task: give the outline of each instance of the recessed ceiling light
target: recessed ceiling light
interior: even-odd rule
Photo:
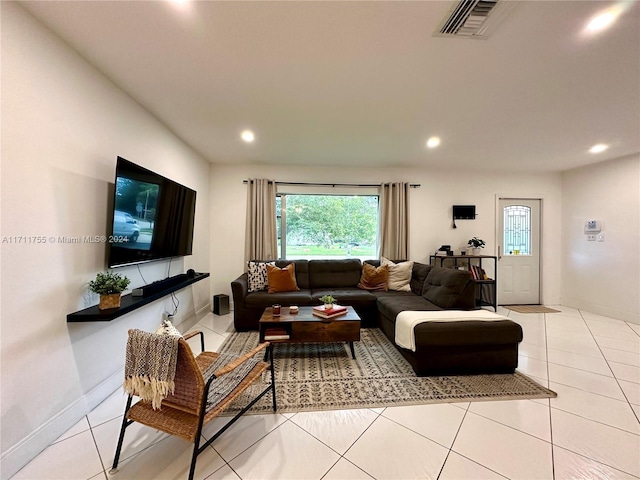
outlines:
[[[191,4],[191,0],[168,0],[169,3],[177,9],[181,10],[185,12],[189,12],[190,11],[192,6]]]
[[[588,23],[586,27],[586,30],[591,33],[595,33],[603,30],[612,25],[617,18],[621,12],[620,9],[610,9],[593,17]]]
[[[426,145],[429,148],[434,148],[440,145],[441,141],[439,137],[433,136],[435,137],[431,137],[427,140]]]
[[[609,146],[605,144],[596,144],[590,148],[589,152],[593,154],[601,153],[609,148]]]
[[[255,140],[255,136],[253,132],[250,130],[244,130],[241,134],[241,139],[247,143],[251,143]]]

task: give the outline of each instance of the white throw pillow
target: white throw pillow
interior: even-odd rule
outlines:
[[[248,291],[249,293],[266,290],[268,285],[267,264],[275,266],[275,262],[268,262],[248,261]]]
[[[387,265],[389,274],[388,281],[388,290],[401,291],[411,291],[410,284],[412,273],[413,261],[402,262],[397,264],[381,256],[381,266]]]

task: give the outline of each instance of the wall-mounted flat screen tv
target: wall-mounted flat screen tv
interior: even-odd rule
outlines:
[[[192,251],[195,213],[196,192],[191,189],[118,156],[117,161],[113,205],[113,210],[109,212],[110,224],[108,256],[108,263],[109,268],[156,260],[191,255]]]

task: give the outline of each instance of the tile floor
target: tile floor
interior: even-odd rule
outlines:
[[[561,314],[520,314],[503,309],[499,311],[523,326],[525,338],[520,348],[519,370],[559,393],[556,399],[444,404],[370,409],[245,416],[199,457],[196,472],[197,479],[443,479],[631,479],[640,477],[640,326],[569,308],[559,307]],[[125,398],[118,390],[12,478],[16,479],[80,479],[101,480],[185,479],[191,455],[191,444],[134,424],[127,432],[118,474],[108,474],[117,439]],[[210,314],[197,327],[205,332],[207,349],[215,350],[232,330],[232,315],[219,317]],[[203,431],[205,438],[216,428],[215,422]]]

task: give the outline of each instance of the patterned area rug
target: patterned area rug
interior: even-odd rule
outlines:
[[[278,412],[291,412],[380,407],[437,403],[542,398],[556,397],[556,393],[543,387],[521,373],[507,374],[427,377],[417,377],[409,364],[381,331],[376,328],[361,329],[361,341],[355,343],[356,360],[351,359],[348,344],[339,343],[297,344],[279,344],[275,346],[274,355]],[[258,344],[258,332],[232,333],[221,347],[220,352],[229,353],[245,353]],[[255,413],[271,412],[271,395],[266,395],[249,411]],[[237,406],[226,411],[232,413],[248,403],[245,397],[236,401]]]
[[[511,306],[504,305],[503,307],[510,310],[520,313],[560,313],[560,311],[541,305],[509,305]]]

